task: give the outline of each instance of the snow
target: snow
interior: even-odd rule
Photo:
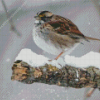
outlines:
[[[60,58],[57,60],[48,61],[49,59],[49,58],[42,56],[44,55],[39,55],[35,53],[30,49],[24,48],[26,49],[22,49],[18,55],[15,60],[21,60],[26,62],[32,66],[37,67],[45,65],[46,63],[49,64],[50,64],[59,68],[63,67],[66,63],[67,64],[75,67],[84,68],[91,66],[96,66],[94,67],[100,68],[100,53],[94,52],[90,51],[92,52],[86,53],[88,54],[81,56],[83,57],[76,57],[68,55],[66,55],[64,60],[61,58]]]
[[[45,64],[48,60],[49,59],[41,55],[37,55],[37,54],[31,51],[31,49],[22,49],[18,55],[15,60],[21,60],[26,62],[32,66],[37,66],[35,67],[40,66],[41,66]]]
[[[88,24],[90,25],[90,21]]]
[[[81,56],[83,57],[77,57],[66,55],[65,58],[65,62],[69,65],[70,65],[81,68],[85,68],[90,66],[94,66],[100,69],[100,53],[94,52],[90,51],[92,52],[86,53],[88,54]]]
[[[55,60],[49,61],[47,60],[51,60],[49,58],[42,56],[44,55],[39,55],[31,51],[31,49],[24,48],[26,49],[22,49],[16,58],[15,61],[17,60],[21,60],[27,62],[29,65],[37,67],[45,65],[46,63],[49,64],[50,64],[59,68],[60,68],[65,65],[65,63],[61,57],[59,60]]]

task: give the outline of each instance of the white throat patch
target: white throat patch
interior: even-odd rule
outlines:
[[[41,24],[45,22],[41,20],[35,20],[35,24],[37,24],[41,23]]]

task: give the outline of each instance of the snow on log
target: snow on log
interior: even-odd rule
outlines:
[[[51,85],[54,84],[59,86],[68,87],[81,88],[86,87],[88,87],[95,88],[91,90],[94,90],[96,88],[100,88],[100,53],[92,52],[89,53],[81,57],[80,58],[67,55],[66,55],[64,60],[61,58],[56,61],[56,60],[50,62],[48,58],[47,58],[42,55],[38,55],[30,50],[31,49],[22,49],[21,51],[16,58],[12,68],[12,72],[13,71],[11,79],[14,80],[16,80],[23,83],[30,84],[34,83],[35,82],[43,83]],[[93,91],[92,92],[87,95],[91,96],[90,95]]]

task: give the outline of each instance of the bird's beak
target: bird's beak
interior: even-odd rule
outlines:
[[[34,17],[36,20],[40,20],[42,19],[38,16],[34,16]]]

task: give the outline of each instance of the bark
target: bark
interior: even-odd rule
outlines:
[[[25,62],[20,60],[15,61],[12,67],[12,71],[13,71],[11,79],[14,80],[16,80],[23,83],[30,84],[34,83],[35,82],[43,83],[51,85],[53,84],[54,86],[54,84],[60,86],[67,87],[80,88],[87,87],[96,88],[100,88],[100,70],[97,68],[93,66],[89,66],[89,67],[85,69],[77,68],[72,66],[66,65],[62,67],[60,68],[62,69],[59,69],[55,66],[49,65],[51,64],[45,64],[44,66],[34,67],[36,66],[31,66]]]

